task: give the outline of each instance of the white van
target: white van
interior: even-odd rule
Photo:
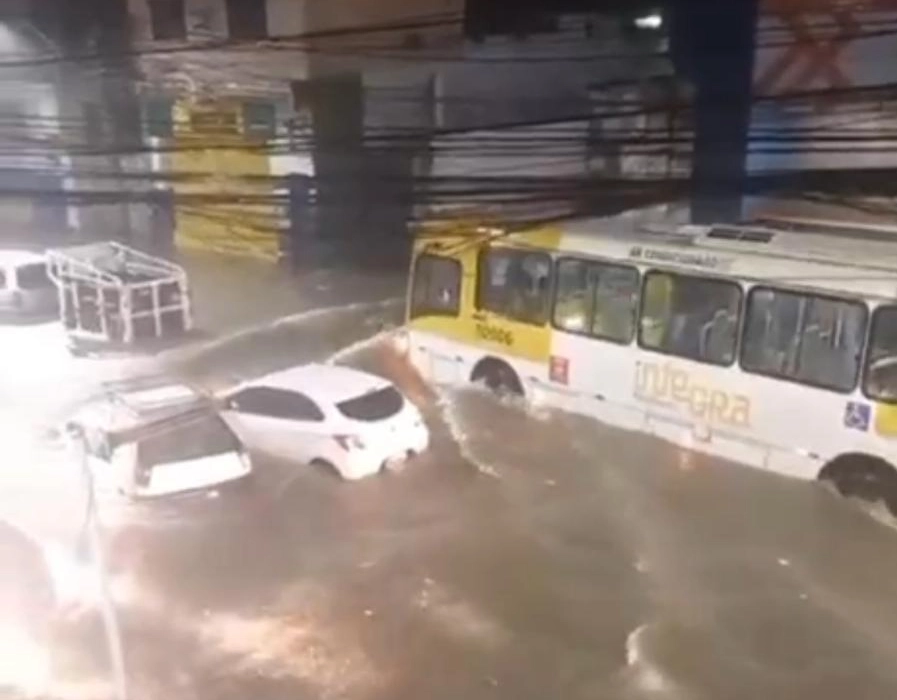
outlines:
[[[191,388],[181,384],[169,384],[153,388],[110,392],[106,397],[93,402],[80,411],[67,427],[82,455],[89,460],[97,492],[105,496],[120,494],[132,499],[154,498],[205,490],[251,476],[251,464],[235,436],[220,417],[213,404]]]
[[[45,256],[36,252],[21,250],[0,250],[0,313],[22,316],[46,314],[54,311],[58,302],[57,288],[48,276]]]

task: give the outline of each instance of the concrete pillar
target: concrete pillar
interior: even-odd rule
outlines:
[[[722,2],[692,2],[681,0],[672,7],[671,50],[678,72],[691,80],[695,89],[695,137],[691,195],[692,221],[698,223],[738,220],[741,216],[743,191],[746,180],[746,156],[752,101],[752,83],[758,7],[758,0],[726,0]]]

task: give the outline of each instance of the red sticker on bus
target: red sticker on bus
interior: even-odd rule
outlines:
[[[556,356],[550,356],[550,372],[549,376],[551,381],[557,383],[567,385],[569,378],[569,362],[567,358]]]

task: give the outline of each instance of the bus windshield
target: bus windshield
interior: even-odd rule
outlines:
[[[867,369],[864,388],[870,398],[888,401],[897,401],[897,306],[887,306],[878,308],[874,315],[867,362]]]

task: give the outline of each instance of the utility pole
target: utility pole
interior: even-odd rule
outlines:
[[[101,527],[98,516],[94,480],[88,455],[87,438],[82,428],[73,426],[69,430],[69,439],[80,453],[80,468],[87,506],[86,511],[85,534],[92,564],[96,575],[100,597],[100,610],[104,625],[107,647],[115,692],[115,700],[128,700],[128,689],[123,640],[116,610],[112,595],[102,542]]]
[[[695,89],[695,137],[691,189],[691,218],[694,223],[735,221],[741,218],[742,200],[746,178],[746,162],[752,106],[752,85],[759,0],[673,0],[671,16],[671,51],[678,73],[690,79]]]

